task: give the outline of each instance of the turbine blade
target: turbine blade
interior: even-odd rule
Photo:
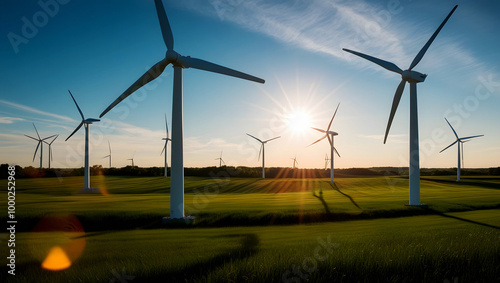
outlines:
[[[85,120],[84,116],[80,108],[75,99],[70,90],[67,91],[70,93],[70,94],[80,114],[82,118],[82,120]]]
[[[52,149],[51,148],[50,143],[49,146],[49,152],[50,160],[53,161]]]
[[[341,157],[336,148],[334,146],[334,150],[336,154],[340,157]]]
[[[400,84],[399,84],[394,97],[390,115],[389,118],[385,134],[384,140],[384,144],[386,143],[387,137],[396,111],[405,87],[406,81],[402,80],[401,80]]]
[[[126,90],[110,105],[101,113],[99,117],[101,118],[114,107],[134,92],[151,81],[158,77],[163,72],[165,68],[169,63],[164,59],[156,64],[151,68],[144,74],[133,84]]]
[[[28,135],[25,134],[25,136],[37,141],[39,141],[39,139],[37,139]]]
[[[431,37],[420,51],[416,56],[412,62],[408,70],[412,70],[420,61],[426,52],[427,50],[434,40],[443,27],[451,16],[458,6],[457,4],[451,11],[445,19]]]
[[[68,138],[64,141],[66,141],[75,133],[81,128],[84,123],[83,124],[83,120],[76,129],[72,132],[70,136],[68,136]]]
[[[56,137],[48,144],[50,145],[57,139],[59,135],[57,133]]]
[[[402,74],[403,70],[393,63],[374,57],[358,52],[344,48],[342,49],[347,52],[348,52],[363,58],[372,62],[390,71],[400,74]]]
[[[109,139],[108,141],[108,146],[110,154],[111,156],[111,149]]]
[[[168,141],[166,141],[164,146],[160,154],[161,156],[166,149],[167,143],[167,142]]]
[[[165,118],[166,130],[166,134],[167,134],[166,138],[168,139],[169,135],[168,125],[167,118],[166,114],[165,113]]]
[[[162,0],[155,0],[155,5],[162,33],[163,39],[166,45],[168,50],[173,50],[174,42],[172,31],[163,5]]]
[[[247,133],[247,135],[257,140],[262,143],[263,142],[259,139]]]
[[[475,135],[477,136],[472,136],[459,139],[461,140],[472,139],[472,138],[481,137],[485,135]]]
[[[339,103],[334,113],[334,115],[333,115],[331,120],[326,131],[329,131],[334,118],[336,114],[339,107],[340,103]]]
[[[269,140],[264,141],[265,143],[279,138],[282,136],[279,136],[271,139],[267,139]]]
[[[327,134],[326,136],[327,136],[330,146],[333,146],[333,143],[331,137],[330,139],[330,135]]]
[[[461,153],[462,161],[461,159],[462,163],[462,168],[464,168],[464,155],[463,146],[463,142],[461,142],[461,151],[462,155]]]
[[[189,57],[182,57],[181,60],[183,66],[198,69],[217,73],[221,74],[235,77],[256,82],[264,84],[266,82],[263,79],[244,73],[225,67],[203,60]]]
[[[47,137],[41,140],[44,141],[47,139],[49,139],[57,135],[53,135],[48,137]]]
[[[36,127],[34,123],[33,124],[33,125],[37,134],[39,140],[40,139],[41,139],[38,132]]]
[[[308,147],[312,145],[317,143],[327,137],[327,135],[324,136],[311,144],[306,147]]]
[[[459,138],[456,132],[447,119],[445,118],[446,121],[451,128],[454,133],[454,134],[458,140]]]
[[[323,133],[327,133],[326,132],[325,130],[317,129],[319,128],[310,127],[313,129]]]
[[[265,145],[262,143],[259,151],[258,162],[260,159],[260,158],[263,146]]]
[[[444,151],[450,147],[452,146],[460,140],[457,140],[451,144],[439,152],[440,153]]]
[[[39,147],[41,143],[41,141],[39,141],[36,148],[33,159],[32,163],[35,159],[36,155],[36,154]]]

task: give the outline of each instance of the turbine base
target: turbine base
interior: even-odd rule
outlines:
[[[162,223],[168,225],[187,225],[194,224],[195,218],[194,216],[188,215],[182,218],[178,218],[164,217],[162,219]]]
[[[79,190],[78,194],[102,194],[99,188],[83,188]]]

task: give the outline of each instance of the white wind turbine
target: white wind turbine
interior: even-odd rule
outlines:
[[[333,184],[334,182],[334,152],[340,157],[339,153],[338,152],[334,146],[334,136],[338,136],[338,133],[330,130],[332,123],[337,111],[340,104],[341,103],[339,103],[326,130],[324,130],[316,128],[311,128],[313,129],[320,132],[324,133],[325,135],[321,138],[309,145],[310,146],[316,143],[317,143],[325,138],[328,138],[331,150],[330,165],[330,173],[331,179],[330,183]]]
[[[124,99],[134,92],[159,76],[168,64],[173,64],[174,73],[172,115],[172,144],[171,149],[172,153],[171,162],[171,189],[170,208],[171,210],[170,219],[179,219],[184,218],[184,176],[183,153],[183,102],[182,79],[182,70],[185,68],[193,68],[235,77],[257,82],[264,83],[264,80],[250,75],[203,60],[181,55],[174,50],[174,40],[170,25],[161,0],[155,0],[156,11],[158,16],[163,37],[167,50],[165,58],[156,64],[123,93],[109,106],[101,113],[100,118],[104,115]]]
[[[331,159],[328,158],[328,154],[325,154],[325,170],[327,169],[328,161]]]
[[[134,161],[135,151],[134,152],[132,158],[126,160],[131,160],[132,164],[132,167],[136,166],[134,165]]]
[[[167,173],[168,166],[167,159],[167,146],[169,141],[171,141],[171,139],[169,137],[168,124],[166,114],[165,115],[166,133],[166,138],[161,139],[164,140],[165,140],[165,144],[160,155],[164,152],[164,177],[167,177],[168,174]]]
[[[260,159],[261,152],[262,154],[262,177],[264,180],[265,176],[265,163],[264,146],[267,142],[280,138],[280,136],[270,139],[263,141],[247,133],[247,135],[255,139],[261,143],[261,147],[259,152],[259,156],[258,158]]]
[[[386,61],[361,53],[347,49],[342,49],[372,62],[390,71],[400,74],[402,79],[396,90],[384,138],[384,144],[385,144],[392,122],[407,81],[410,85],[410,121],[409,170],[409,205],[420,205],[420,178],[419,155],[418,121],[417,104],[417,89],[416,84],[422,82],[426,79],[427,75],[412,70],[421,60],[431,44],[458,6],[456,5],[416,56],[410,65],[409,69],[404,71],[393,63]]]
[[[457,175],[457,182],[461,180],[460,179],[461,161],[463,164],[463,143],[468,142],[469,139],[485,136],[483,135],[479,135],[461,138],[459,138],[456,132],[447,119],[445,118],[446,121],[451,128],[456,138],[456,141],[455,141],[451,144],[442,150],[441,149],[440,153],[457,143],[458,149],[458,156]],[[462,160],[461,157],[461,153],[462,155]]]
[[[47,144],[49,148],[49,158],[48,167],[50,170],[51,166],[51,162],[53,159],[52,151],[51,147],[52,143],[56,140],[59,135],[56,135],[53,140],[49,143],[44,140],[43,142]]]
[[[109,154],[103,157],[104,158],[109,158],[109,168],[113,167],[111,165],[112,154],[111,156],[111,149],[110,144],[108,139],[108,142]]]
[[[101,121],[99,119],[89,118],[85,119],[84,115],[77,103],[71,92],[68,90],[82,118],[81,123],[77,127],[68,137],[65,141],[66,141],[74,134],[83,126],[85,127],[85,148],[84,171],[84,185],[83,192],[91,192],[90,186],[90,182],[89,159],[89,128],[92,123]]]
[[[226,165],[223,159],[222,160],[222,155],[223,151],[221,151],[220,157],[215,159],[215,160],[219,160],[219,167],[223,166],[222,165],[223,162],[225,166]]]
[[[43,154],[42,156],[43,150],[43,142],[45,142],[45,140],[53,137],[57,135],[53,135],[42,139],[39,135],[39,134],[33,122],[33,125],[37,134],[37,138],[32,137],[25,134],[25,136],[37,141],[39,141],[38,142],[34,155],[33,160],[34,162],[39,146],[40,148],[40,169],[42,169],[43,165],[43,158],[42,160]]]

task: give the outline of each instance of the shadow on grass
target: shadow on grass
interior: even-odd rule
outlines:
[[[178,270],[165,270],[167,269],[156,270],[153,276],[150,274],[146,274],[148,282],[163,282],[167,277],[169,282],[197,282],[207,277],[210,272],[215,271],[228,263],[233,264],[237,261],[247,258],[257,253],[260,241],[257,235],[248,233],[250,234],[231,234],[222,236],[222,238],[241,238],[241,246],[222,254],[216,255],[206,260],[189,265]],[[139,274],[137,277],[141,277]]]
[[[500,226],[497,226],[484,223],[467,219],[462,218],[455,216],[449,215],[433,209],[429,208],[426,209],[432,212],[432,214],[433,214],[448,218],[454,219],[465,222],[483,226],[495,229],[500,230]]]
[[[359,209],[361,209],[361,207],[356,203],[352,197],[345,193],[341,191],[339,187],[335,183],[333,184],[329,183],[329,184],[333,189],[337,191],[341,194],[345,196]]]
[[[326,214],[328,215],[332,214],[331,213],[327,204],[325,200],[324,200],[322,188],[320,182],[320,187],[319,196],[315,194],[317,193],[313,190],[313,196],[319,199],[323,205],[325,209]]]
[[[450,179],[448,180],[444,179],[440,179],[421,177],[421,180],[445,184],[451,184],[461,186],[470,186],[483,188],[490,189],[500,190],[500,184],[496,183],[488,182],[487,181],[492,179],[483,180],[479,179],[480,180],[474,179],[463,179],[463,177],[459,183],[455,180]]]

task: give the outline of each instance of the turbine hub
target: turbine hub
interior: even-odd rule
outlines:
[[[178,53],[172,50],[167,50],[166,55],[165,57],[168,62],[174,65],[178,66],[180,65],[178,61],[179,57],[181,57]]]
[[[402,79],[408,82],[418,83],[421,82],[425,81],[425,80],[427,76],[428,75],[424,74],[414,71],[410,70],[404,70],[402,74]]]

